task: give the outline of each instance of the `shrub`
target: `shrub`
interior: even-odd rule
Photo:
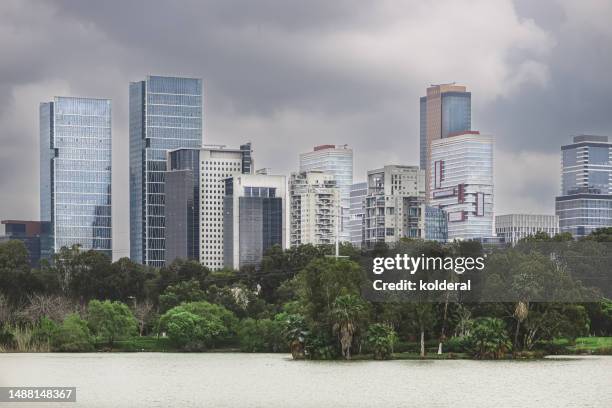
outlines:
[[[241,351],[250,352],[273,352],[286,351],[288,348],[283,336],[283,331],[282,322],[269,319],[263,319],[257,320],[248,318],[241,321],[238,333]]]
[[[62,324],[53,331],[51,338],[51,347],[53,351],[70,352],[74,352],[93,351],[93,340],[86,321],[82,319],[76,314],[71,314],[65,318]]]
[[[366,333],[366,345],[373,354],[375,359],[380,360],[384,360],[390,358],[393,352],[393,347],[397,340],[397,334],[392,328],[387,325],[379,323],[375,323],[369,327]]]

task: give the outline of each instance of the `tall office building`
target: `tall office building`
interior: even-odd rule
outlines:
[[[412,197],[416,203],[425,202],[425,178],[424,171],[417,166],[389,165],[379,169],[368,171],[368,193],[365,199],[364,232],[364,246],[371,249],[377,242],[388,243],[394,243],[410,235],[406,228],[408,220],[404,215],[405,210],[410,204],[404,200]]]
[[[349,223],[350,221],[350,193],[353,182],[353,150],[346,145],[320,145],[314,147],[313,151],[300,154],[300,172],[318,171],[322,171],[333,175],[340,192],[342,212],[342,222],[340,226],[340,241],[350,241]]]
[[[200,149],[179,149],[168,152],[168,169],[165,183],[166,195],[165,208],[166,230],[166,244],[165,259],[167,265],[177,259],[185,259],[199,261],[200,247],[200,213],[199,209],[200,195]]]
[[[575,237],[584,237],[596,229],[612,226],[612,144],[606,136],[580,135],[573,138],[573,143],[561,147],[562,155],[562,186],[561,196],[556,197],[556,213],[559,217],[559,227],[561,232],[569,232]]]
[[[286,236],[286,176],[261,174],[243,174],[226,179],[224,206],[224,267],[239,269],[245,266],[257,266],[261,261],[266,251],[275,245],[285,248]]]
[[[252,152],[250,142],[237,149],[229,149],[222,146],[206,146],[200,150],[200,264],[214,270],[222,269],[225,264],[224,239],[224,201],[226,194],[226,180],[241,174],[248,174],[253,172]]]
[[[450,135],[446,138],[435,140],[431,142],[431,159],[430,204],[447,212],[448,216],[448,240],[455,240],[473,239],[493,236],[493,192],[493,160],[494,142],[493,137],[481,134],[477,131],[468,131]]]
[[[352,184],[350,192],[350,205],[349,212],[350,218],[348,224],[348,228],[351,244],[357,248],[361,248],[363,243],[363,226],[365,211],[365,198],[367,194],[368,188],[367,182],[362,182],[358,183]]]
[[[165,229],[165,177],[167,168],[167,155],[169,150],[184,148],[200,148],[202,144],[202,79],[154,76],[147,76],[145,80],[130,83],[129,94],[130,174],[130,256],[132,260],[148,265],[159,267],[164,265],[166,256]]]
[[[107,99],[101,99],[70,97],[54,97],[53,102],[40,103],[40,201],[41,221],[49,223],[49,231],[41,249],[43,256],[47,258],[64,247],[79,245],[85,250],[97,250],[112,258],[111,185],[111,102]]]
[[[305,244],[320,245],[335,243],[337,234],[339,217],[340,197],[340,191],[337,186],[337,182],[333,175],[322,171],[311,171],[307,172],[292,173],[289,183],[290,223],[290,243],[291,247]]]
[[[466,91],[466,87],[452,83],[448,84],[432,85],[427,89],[426,96],[420,97],[420,168],[426,170],[426,181],[427,197],[429,197],[431,158],[431,142],[459,132],[471,130],[471,93]]]
[[[499,215],[495,217],[495,228],[497,236],[503,238],[504,242],[514,246],[520,240],[541,232],[545,233],[552,237],[559,233],[559,217],[555,215],[535,214],[508,214],[504,215]]]

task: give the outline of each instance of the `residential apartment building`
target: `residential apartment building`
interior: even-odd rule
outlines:
[[[449,135],[445,138],[431,141],[431,156],[430,205],[444,210],[448,216],[448,240],[466,240],[493,236],[494,209],[493,162],[494,140],[492,136],[483,135],[476,131],[468,131]]]
[[[63,247],[78,245],[84,250],[96,250],[112,258],[111,175],[112,158],[111,125],[111,101],[106,99],[71,97],[54,97],[53,101],[40,103],[40,209],[41,221],[49,224],[49,231],[41,249],[42,258],[49,258]]]
[[[587,236],[597,228],[612,227],[612,144],[607,136],[580,135],[573,138],[573,143],[561,147],[562,156],[561,193],[555,200],[556,214],[559,218],[559,226],[560,232],[569,232],[576,238]]]
[[[495,217],[495,228],[497,236],[503,238],[505,243],[508,243],[514,246],[519,241],[540,232],[545,233],[552,237],[559,233],[559,217],[555,215],[533,214],[507,214],[505,215],[499,215]]]
[[[335,243],[339,226],[340,210],[341,201],[340,190],[337,186],[336,178],[331,174],[321,171],[304,172],[292,173],[289,183],[290,223],[290,243],[291,247],[306,244],[321,245]]]
[[[416,166],[389,165],[377,170],[368,171],[368,193],[365,199],[364,232],[364,246],[371,249],[377,242],[392,243],[397,242],[401,238],[406,237],[410,234],[406,229],[407,219],[404,214],[409,204],[404,202],[406,198],[415,198],[414,205],[424,202],[425,196],[425,172]]]
[[[157,267],[163,266],[166,261],[165,177],[168,170],[167,161],[169,151],[182,148],[199,149],[202,145],[202,99],[202,79],[192,78],[147,76],[145,80],[130,83],[129,92],[130,181],[130,258],[137,262]]]
[[[350,193],[353,182],[353,150],[346,145],[335,145],[327,144],[314,147],[313,151],[300,154],[300,172],[318,171],[322,171],[333,175],[336,181],[336,185],[340,192],[342,213],[340,228],[340,241],[350,241],[350,235],[349,227],[350,223]]]
[[[245,266],[257,266],[261,261],[266,251],[275,245],[286,248],[287,233],[286,228],[287,217],[286,198],[286,177],[279,175],[255,174],[241,174],[226,179],[224,206],[224,267],[239,269]]]
[[[348,228],[350,239],[350,243],[357,248],[361,248],[364,240],[363,233],[364,231],[363,226],[365,211],[365,197],[367,196],[368,188],[367,182],[353,183],[350,191],[349,214]]]

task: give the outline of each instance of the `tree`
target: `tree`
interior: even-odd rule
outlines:
[[[234,315],[221,306],[211,304],[204,301],[199,302],[184,303],[169,310],[160,318],[160,330],[167,330],[168,335],[173,342],[179,346],[187,350],[202,350],[208,348],[214,347],[217,342],[225,340],[236,329],[237,321]]]
[[[307,325],[304,316],[295,314],[287,315],[284,325],[284,334],[289,346],[293,359],[303,359],[305,356],[305,347],[306,339],[309,333]]]
[[[384,360],[390,358],[393,352],[393,347],[397,340],[397,335],[393,329],[393,328],[385,324],[377,323],[370,326],[366,334],[366,345],[373,353],[375,359],[380,360]]]
[[[276,352],[287,349],[282,333],[282,322],[270,319],[263,319],[257,320],[250,318],[246,318],[241,321],[238,331],[238,336],[241,350],[247,352]]]
[[[88,306],[88,323],[94,334],[101,338],[106,340],[111,349],[116,340],[130,336],[136,333],[137,322],[129,308],[122,302],[105,300],[105,301],[91,300]]]
[[[133,313],[138,323],[139,332],[139,336],[142,336],[145,328],[150,321],[154,311],[153,303],[147,299],[142,302],[135,302],[133,309]]]
[[[56,322],[62,322],[66,316],[74,312],[75,310],[75,305],[67,298],[59,295],[36,294],[28,296],[28,304],[20,314],[33,323],[38,323],[44,316]]]
[[[352,294],[338,296],[335,300],[331,311],[334,324],[334,332],[338,333],[342,354],[345,359],[351,359],[351,348],[354,335],[358,328],[358,322],[365,310],[365,302],[359,297]]]
[[[481,318],[476,321],[474,326],[468,339],[469,344],[474,356],[480,359],[501,359],[511,346],[505,327],[503,320],[495,318]]]
[[[16,305],[24,301],[27,296],[43,289],[42,283],[30,268],[28,251],[24,243],[18,240],[8,240],[10,241],[0,243],[0,293],[4,294],[8,300],[12,305]]]
[[[163,293],[159,297],[159,301],[160,309],[162,313],[185,302],[191,302],[202,301],[206,299],[206,293],[201,289],[200,284],[197,280],[193,279],[190,280],[176,283],[168,286]]]
[[[93,351],[93,340],[86,321],[82,320],[77,314],[71,314],[66,317],[61,325],[55,330],[51,336],[51,341],[52,351],[73,352]]]

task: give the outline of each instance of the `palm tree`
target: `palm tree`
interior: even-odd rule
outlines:
[[[351,359],[351,348],[354,335],[357,329],[359,318],[365,310],[365,304],[357,295],[339,295],[334,302],[332,308],[332,317],[334,321],[333,331],[338,333],[342,354],[345,359]]]

